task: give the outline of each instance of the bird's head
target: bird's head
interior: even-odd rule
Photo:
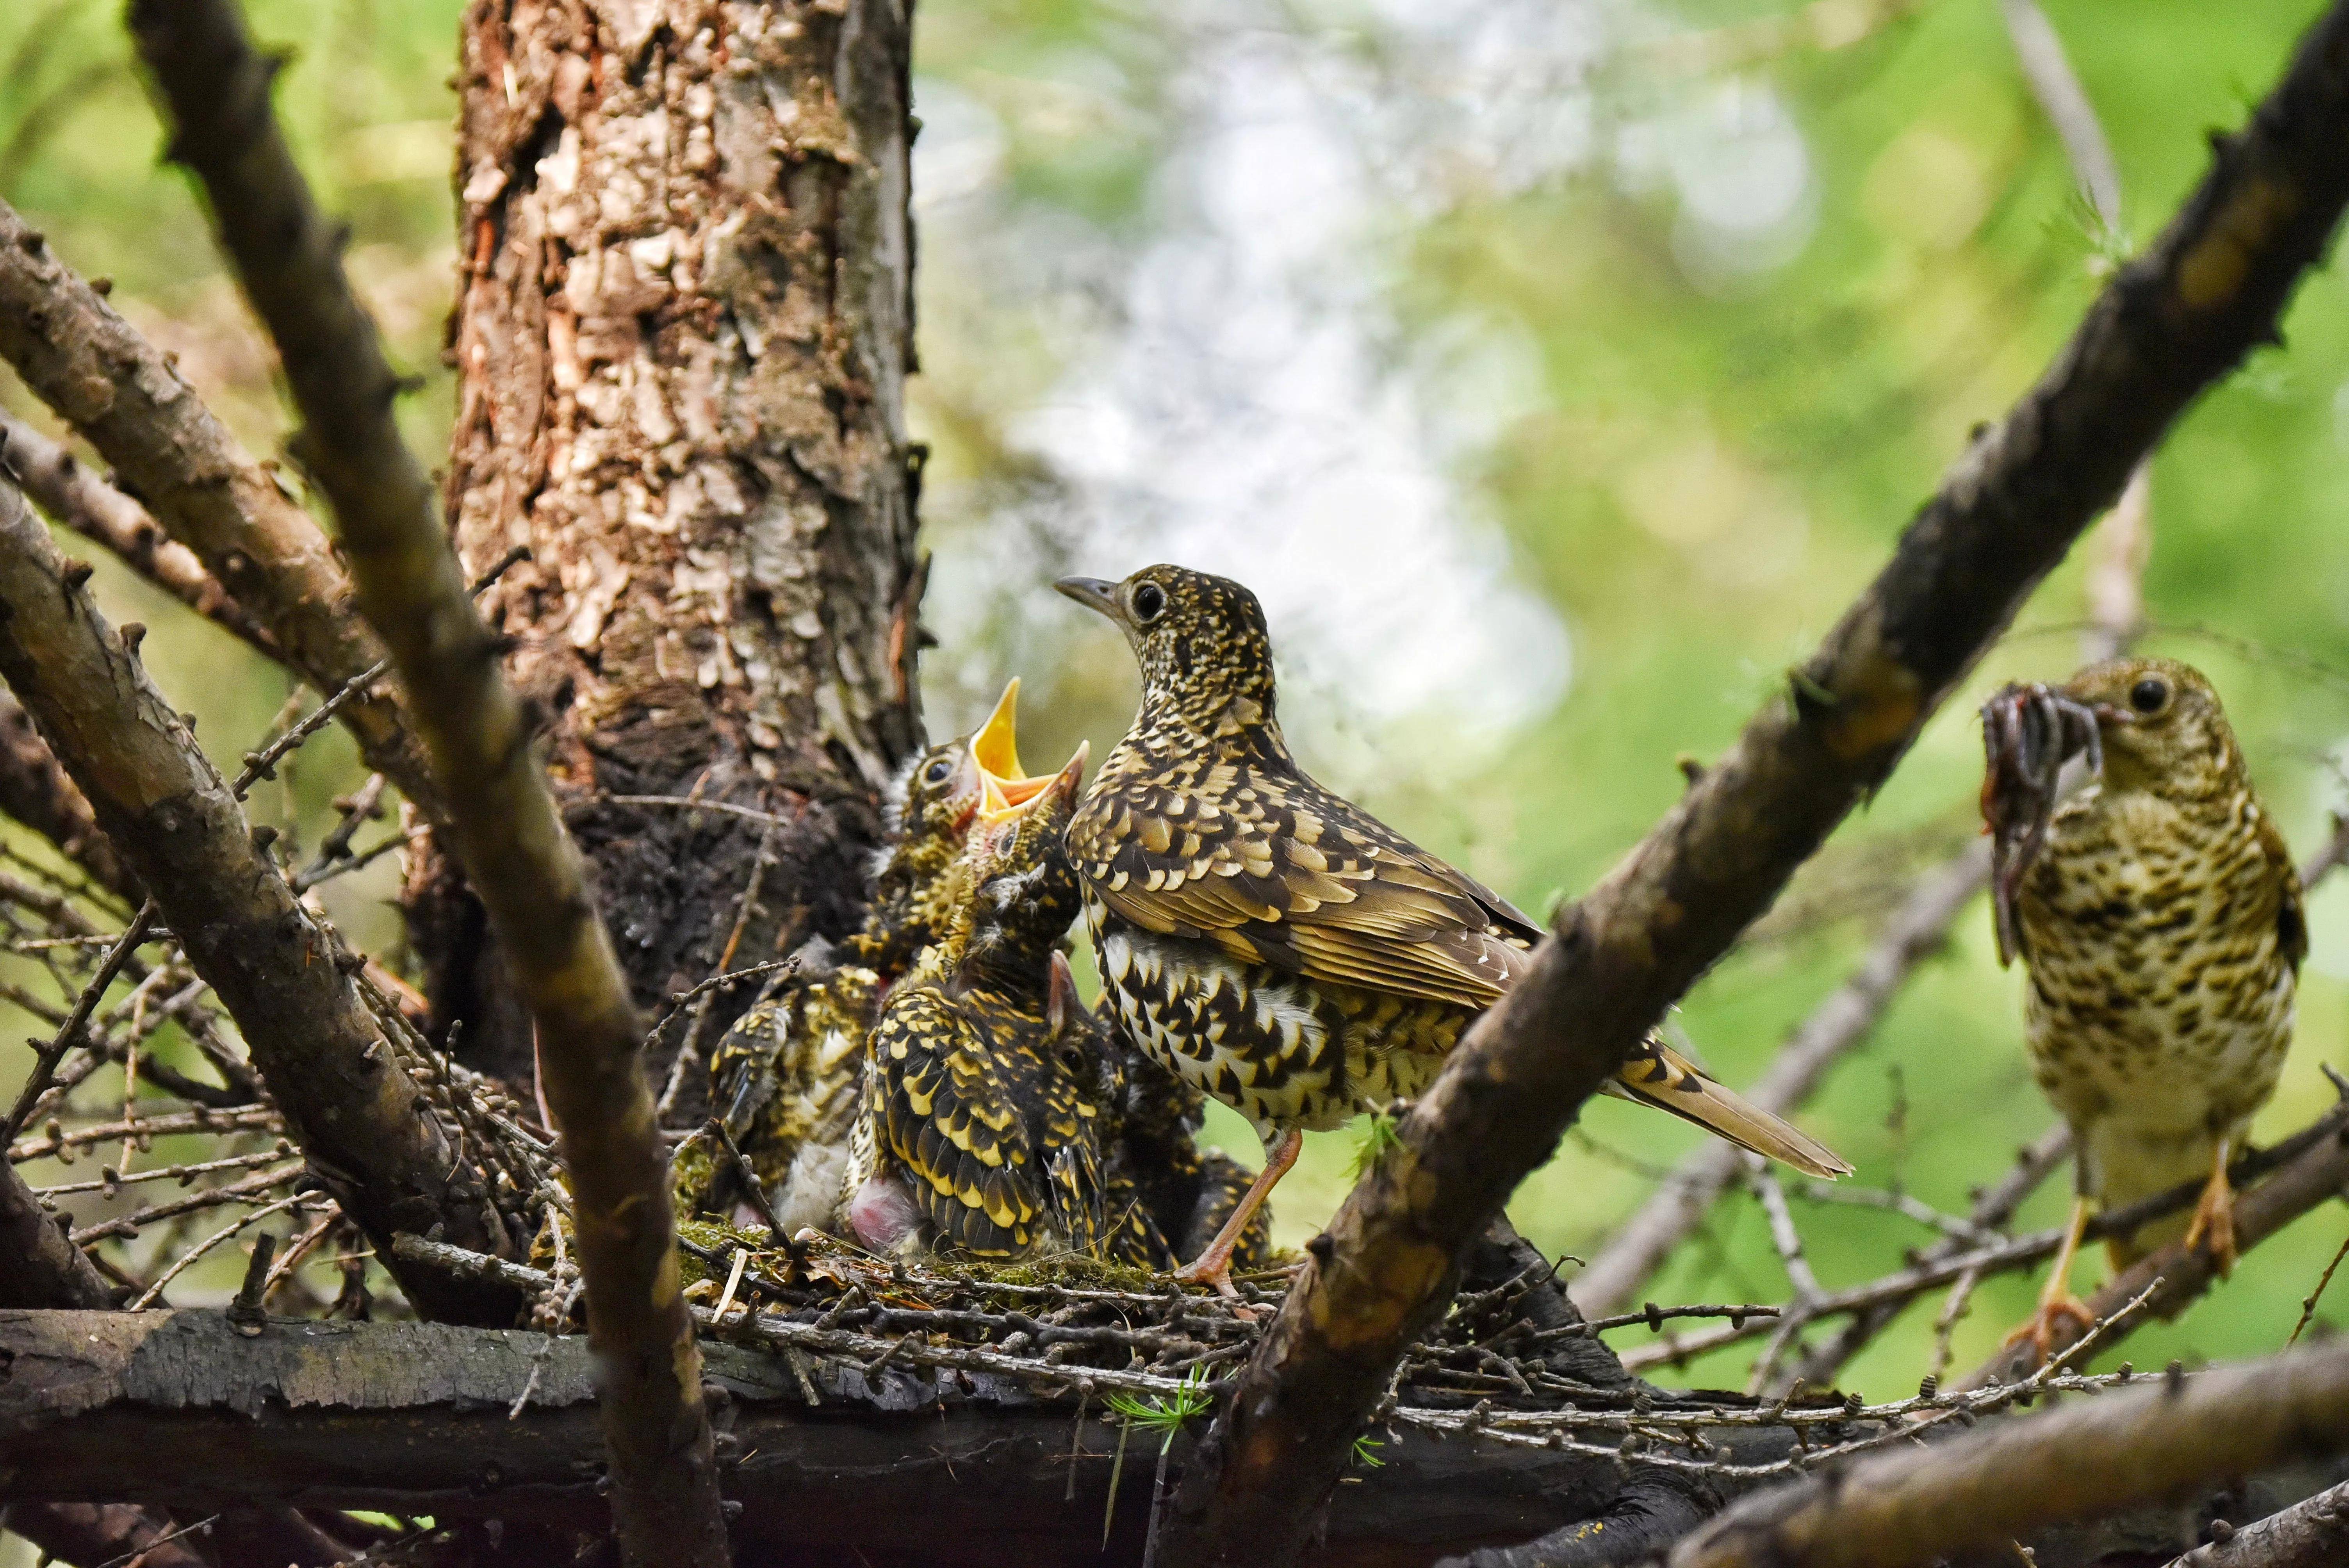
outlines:
[[[902,967],[920,946],[937,934],[957,892],[953,875],[975,825],[990,814],[1033,799],[1053,781],[1051,776],[1026,777],[1021,770],[1015,740],[1019,681],[1009,680],[989,717],[974,731],[928,748],[900,771],[884,798],[887,843],[875,858],[868,932],[882,934],[889,952],[873,959],[885,973]]]
[[[1257,596],[1235,581],[1162,563],[1143,569],[1118,583],[1077,576],[1057,581],[1056,590],[1107,617],[1125,633],[1143,676],[1143,712],[1182,719],[1204,733],[1251,729],[1274,718],[1274,667],[1265,618]]]
[[[2095,714],[2104,758],[2106,788],[2115,790],[2139,789],[2174,797],[2209,793],[2236,782],[2241,768],[2240,750],[2215,692],[2203,674],[2178,661],[2156,658],[2124,658],[2100,662],[2079,672],[2061,688],[2062,694],[2089,707]]]
[[[892,835],[906,840],[930,833],[952,840],[958,848],[981,811],[1027,800],[1050,782],[1050,776],[1025,777],[1019,764],[1016,737],[1019,677],[1010,678],[988,718],[972,732],[927,748],[901,771],[884,799],[886,827]]]
[[[982,810],[971,834],[968,868],[971,932],[966,962],[1001,963],[1024,967],[1038,965],[1065,934],[1081,907],[1081,889],[1063,841],[1083,777],[1090,747],[1081,743],[1066,767],[1018,803],[999,802]]]

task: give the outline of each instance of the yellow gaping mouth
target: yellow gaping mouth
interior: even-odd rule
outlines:
[[[1050,800],[1073,799],[1081,786],[1090,753],[1090,741],[1081,741],[1070,760],[1057,775],[1017,781],[1021,792],[1015,799],[1000,789],[980,805],[976,817],[982,828],[992,828],[1017,819]]]
[[[971,736],[968,759],[976,775],[978,813],[989,820],[1036,798],[1053,779],[1053,776],[1025,777],[1017,751],[1017,710],[1019,678],[1009,679],[991,714]]]

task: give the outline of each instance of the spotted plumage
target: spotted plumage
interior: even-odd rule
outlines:
[[[1103,998],[1103,1047],[1114,1056],[1123,1089],[1111,1130],[1108,1205],[1112,1224],[1127,1217],[1111,1255],[1117,1261],[1164,1270],[1203,1251],[1238,1209],[1252,1182],[1247,1170],[1218,1149],[1202,1149],[1197,1142],[1206,1100],[1202,1091],[1124,1038]],[[1234,1249],[1234,1266],[1247,1271],[1267,1267],[1272,1260],[1270,1206],[1265,1203],[1247,1222]]]
[[[813,940],[795,954],[797,965],[730,1028],[711,1053],[713,1101],[790,1231],[833,1222],[858,1101],[866,1039],[884,996],[923,948],[938,939],[961,892],[960,870],[966,841],[980,811],[1030,798],[1045,782],[1021,776],[1016,749],[1016,679],[976,732],[926,749],[903,768],[884,797],[885,837],[873,862],[873,888],[863,928],[837,944]]]
[[[2111,1243],[2118,1264],[2190,1231],[2227,1265],[2234,1253],[2227,1161],[2243,1150],[2252,1117],[2273,1093],[2292,1035],[2296,975],[2307,949],[2302,888],[2282,837],[2261,804],[2217,696],[2203,675],[2174,660],[2124,659],[2091,665],[2055,695],[2096,715],[2103,773],[2054,810],[2043,848],[2020,874],[2017,922],[2027,975],[2026,1033],[2037,1082],[2075,1132],[2082,1199],[2113,1208],[2197,1179],[2208,1182],[2195,1216],[2156,1222]],[[2042,1314],[2065,1310],[2064,1268],[2059,1265]]]
[[[1143,690],[1138,716],[1086,793],[1069,836],[1107,996],[1128,1038],[1178,1076],[1247,1116],[1274,1151],[1255,1198],[1294,1160],[1299,1130],[1336,1127],[1361,1110],[1422,1093],[1471,1021],[1525,974],[1539,927],[1506,901],[1313,781],[1289,756],[1276,716],[1273,661],[1260,606],[1239,583],[1161,565],[1118,583],[1071,578],[1057,586],[1123,628],[1141,665]],[[1818,1143],[1736,1098],[1653,1040],[1609,1084],[1613,1092],[1671,1110],[1816,1175],[1841,1174],[1849,1168]],[[1194,1266],[1193,1278],[1221,1279],[1227,1235]]]
[[[877,1251],[932,1250],[981,1258],[1012,1258],[1057,1252],[1099,1254],[1107,1230],[1104,1116],[1123,1092],[1097,1019],[1081,1005],[1060,944],[1079,909],[1078,885],[1060,844],[1081,773],[1083,753],[1027,805],[981,830],[969,850],[968,891],[942,935],[888,997],[870,1035],[863,1103],[844,1207],[858,1241]]]

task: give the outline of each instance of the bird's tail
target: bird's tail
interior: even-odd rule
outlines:
[[[1663,1109],[1704,1128],[1739,1146],[1816,1177],[1831,1179],[1852,1173],[1853,1167],[1831,1150],[1776,1116],[1748,1103],[1651,1036],[1604,1088],[1616,1096]]]

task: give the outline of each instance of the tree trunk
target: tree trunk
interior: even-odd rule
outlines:
[[[688,796],[775,812],[773,862],[730,960],[739,968],[856,923],[879,788],[921,738],[914,631],[921,581],[913,548],[917,472],[904,427],[902,385],[912,366],[907,88],[909,15],[897,0],[686,5],[685,0],[474,0],[463,19],[459,172],[465,270],[452,335],[461,392],[447,483],[456,540],[470,572],[483,573],[521,546],[531,552],[482,596],[487,618],[512,641],[510,676],[542,712],[557,797],[588,856],[637,999],[647,1004],[719,968],[767,827],[745,816],[611,803],[605,796]],[[427,852],[412,867],[407,903],[439,1019],[462,1025],[466,1057],[512,1077],[529,1072],[529,1026],[485,946],[482,921],[446,857]]]

